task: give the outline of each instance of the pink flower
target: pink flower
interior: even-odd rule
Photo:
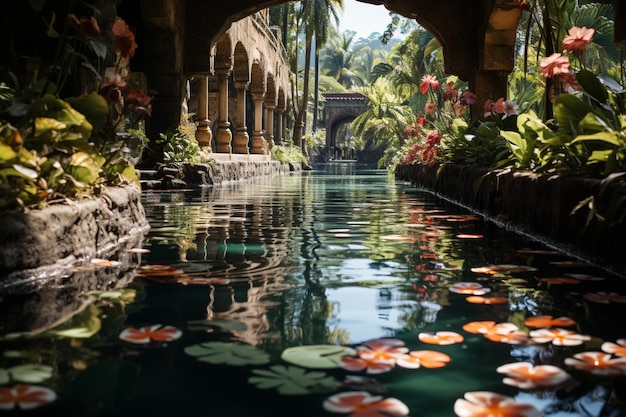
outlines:
[[[438,130],[435,130],[428,134],[427,138],[426,139],[426,143],[431,146],[440,145],[441,141],[441,136]]]
[[[474,392],[468,392],[464,394],[465,399],[457,399],[454,405],[454,411],[457,416],[462,417],[539,417],[542,413],[530,404],[520,404],[515,402],[514,398],[487,391],[478,391]]]
[[[440,85],[439,81],[438,81],[434,75],[426,74],[421,79],[420,90],[421,94],[425,94],[428,90],[430,88],[438,88]]]
[[[384,339],[376,339],[364,342],[362,346],[357,347],[357,352],[359,357],[368,360],[394,360],[398,357],[407,353],[409,350],[403,341],[398,339]]]
[[[476,103],[476,98],[475,94],[470,91],[464,91],[461,96],[461,97],[460,101],[462,105],[472,105]]]
[[[493,107],[493,111],[498,114],[504,114],[505,110],[505,104],[504,98],[501,97],[495,102]]]
[[[431,368],[440,368],[446,366],[451,360],[450,356],[440,352],[428,350],[422,350],[418,351],[412,351],[407,355],[397,358],[397,365],[404,368],[415,369],[420,367]]]
[[[349,371],[358,372],[365,371],[369,374],[378,374],[390,371],[394,368],[396,359],[366,359],[359,357],[344,356],[340,358],[340,367]]]
[[[608,376],[613,375],[626,375],[626,357],[615,358],[611,358],[611,355],[603,352],[592,352],[583,352],[575,354],[572,358],[566,358],[563,362],[567,365],[583,371],[589,372],[596,375]]]
[[[436,103],[429,103],[425,105],[424,109],[425,113],[429,115],[433,115],[437,112],[437,108],[438,108]]]
[[[56,400],[57,396],[55,392],[45,387],[33,385],[17,385],[13,387],[0,387],[0,410],[11,410],[17,407],[24,410],[30,410],[50,403]]]
[[[491,115],[493,110],[494,104],[495,104],[491,99],[487,99],[484,104],[484,116],[485,118]]]
[[[170,326],[163,326],[159,324],[138,328],[127,328],[120,333],[119,338],[125,341],[138,344],[146,344],[152,341],[161,342],[167,342],[175,340],[181,337],[182,332],[174,327]]]
[[[569,73],[570,65],[569,58],[558,53],[554,53],[548,57],[543,58],[540,63],[540,74],[547,78],[551,78],[558,75],[563,74]]]
[[[595,32],[594,28],[588,29],[585,27],[580,28],[578,27],[572,27],[569,31],[567,36],[563,39],[562,44],[563,50],[567,52],[568,51],[577,52],[579,51],[584,52],[586,48],[592,41]]]
[[[556,366],[548,365],[539,365],[535,366],[528,362],[516,362],[503,365],[496,369],[497,373],[505,374],[509,377],[503,379],[503,383],[523,389],[530,389],[554,387],[563,383],[570,378],[569,374]]]
[[[504,107],[503,112],[507,117],[518,114],[519,113],[519,109],[518,105],[511,101],[507,100],[504,103]]]
[[[343,392],[332,396],[325,400],[322,407],[329,412],[341,414],[348,414],[348,417],[384,417],[408,415],[409,411],[408,407],[396,398],[387,398],[385,399],[381,396],[375,396],[365,391],[353,391],[351,392]]]

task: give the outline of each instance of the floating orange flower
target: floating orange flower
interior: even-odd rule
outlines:
[[[540,63],[540,69],[539,71],[541,75],[547,78],[552,78],[561,74],[568,74],[570,69],[570,62],[568,57],[564,56],[559,53],[555,53],[551,55],[542,59]]]
[[[495,297],[497,296],[491,297],[475,296],[471,296],[466,298],[466,301],[471,303],[474,304],[503,304],[508,302],[508,298],[504,297]]]
[[[563,327],[570,327],[576,325],[576,322],[572,319],[567,317],[553,318],[553,316],[547,315],[540,316],[536,316],[528,318],[524,321],[524,324],[529,327],[538,328]]]
[[[567,358],[563,361],[566,365],[571,366],[579,370],[585,371],[597,375],[605,376],[626,375],[626,357],[613,358],[608,353],[589,351],[591,352],[583,352],[575,354],[572,358]]]
[[[340,365],[343,369],[356,372],[365,371],[369,374],[380,374],[392,370],[395,366],[396,359],[365,359],[360,357],[344,356],[340,358]]]
[[[450,356],[440,352],[429,350],[422,350],[418,351],[410,351],[408,354],[398,358],[396,362],[398,366],[411,369],[416,369],[420,367],[431,368],[440,368],[446,366],[451,360]]]
[[[472,282],[458,282],[448,287],[450,291],[459,294],[478,295],[482,295],[490,292],[491,290],[489,288],[483,287],[480,283]]]
[[[536,271],[537,269],[533,267],[522,265],[503,264],[499,265],[492,265],[480,267],[475,267],[471,268],[471,272],[480,273],[493,275],[502,273],[521,272]]]
[[[352,391],[350,392],[343,392],[332,396],[326,399],[323,404],[323,408],[329,412],[341,414],[348,414],[348,417],[372,417],[401,416],[408,415],[409,411],[408,407],[396,398],[384,398],[381,396],[375,396],[365,391]]]
[[[363,343],[364,346],[357,347],[357,356],[366,360],[386,360],[395,361],[396,358],[405,354],[409,351],[402,340],[396,339],[384,339],[375,339]]]
[[[476,334],[484,334],[492,327],[496,324],[495,321],[473,321],[475,322],[470,322],[462,326],[462,328],[469,333]]]
[[[542,413],[531,405],[517,403],[514,398],[487,391],[476,391],[474,392],[468,392],[464,394],[464,399],[457,399],[454,405],[454,411],[457,416],[462,417],[539,417]]]
[[[594,28],[588,29],[585,27],[571,27],[568,32],[568,36],[565,37],[562,42],[562,46],[564,51],[580,52],[584,52],[586,48],[592,41],[595,32]]]
[[[534,343],[551,343],[557,346],[578,346],[591,339],[591,336],[579,334],[575,332],[558,328],[554,328],[550,329],[542,329],[532,330],[529,335]]]
[[[418,335],[418,339],[423,343],[440,345],[448,345],[462,342],[464,340],[463,336],[455,332],[447,331],[441,331],[433,333],[423,332]]]
[[[33,385],[17,385],[13,387],[0,387],[0,410],[11,410],[15,408],[19,408],[23,410],[28,410],[40,407],[48,404],[56,400],[57,396],[55,392],[45,387]]]
[[[529,340],[528,334],[522,331],[513,323],[506,322],[504,323],[500,323],[488,328],[484,335],[487,339],[495,342],[516,345],[526,344]]]
[[[569,374],[563,370],[555,366],[549,365],[539,365],[535,366],[531,363],[527,362],[516,362],[503,365],[496,369],[497,372],[509,376],[503,379],[503,383],[523,389],[531,389],[555,387],[562,384],[570,378]]]
[[[622,357],[626,357],[626,339],[618,339],[615,344],[611,342],[606,342],[602,344],[601,349],[605,352],[613,354]]]
[[[142,344],[146,344],[152,341],[161,342],[167,342],[175,340],[181,337],[182,333],[179,329],[171,326],[163,326],[160,324],[153,325],[139,328],[127,328],[120,333],[119,338],[130,343]]]

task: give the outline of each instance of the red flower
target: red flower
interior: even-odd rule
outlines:
[[[17,385],[14,387],[0,387],[0,410],[10,410],[18,407],[24,410],[30,410],[50,403],[56,400],[57,396],[55,392],[45,387],[33,385]]]
[[[88,37],[95,38],[99,37],[100,30],[97,21],[93,16],[89,17],[81,16],[83,17],[77,18],[73,13],[68,16],[68,24],[75,30],[79,32]]]
[[[425,94],[429,88],[438,88],[440,85],[439,81],[438,81],[434,75],[426,74],[421,79],[420,90],[421,94]]]
[[[570,64],[569,58],[558,53],[554,53],[548,57],[543,58],[540,63],[540,74],[547,78],[551,78],[558,75],[563,74],[569,74]]]
[[[568,31],[569,35],[564,38],[562,42],[562,46],[564,51],[573,51],[571,52],[585,51],[587,45],[589,45],[592,41],[595,31],[594,29],[588,29],[585,27],[580,28],[578,27],[573,27]]]
[[[152,97],[146,94],[146,92],[142,89],[132,87],[126,97],[126,104],[129,111],[139,113],[140,115],[149,116],[152,110],[151,104]]]
[[[115,49],[116,53],[120,53],[122,57],[128,60],[134,55],[135,51],[138,46],[135,41],[135,35],[130,29],[123,19],[118,18],[113,25],[112,30],[115,36]]]
[[[436,131],[433,131],[427,136],[426,143],[432,146],[439,145],[441,142],[441,136],[438,130],[434,130]]]

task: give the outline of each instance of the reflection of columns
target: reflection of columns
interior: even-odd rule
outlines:
[[[228,83],[229,69],[225,70],[216,70],[219,83],[218,110],[218,126],[216,134],[216,153],[231,153],[231,146],[232,134],[229,128],[230,124],[228,121]]]
[[[267,111],[266,128],[266,140],[270,150],[274,143],[274,118],[275,104],[266,102]]]
[[[208,115],[208,76],[200,75],[198,77],[198,125],[195,136],[199,146],[202,147],[210,147],[211,145],[212,133],[210,127],[210,121]]]
[[[263,100],[263,93],[254,93],[253,91],[252,96],[254,104],[254,128],[252,140],[252,146],[251,153],[256,154],[265,154],[266,144],[262,129]]]
[[[277,129],[277,134],[275,139],[275,143],[279,145],[283,144],[284,137],[283,126],[283,118],[284,108],[280,107],[276,107]]]
[[[247,132],[246,119],[246,94],[248,83],[249,82],[246,81],[242,82],[236,82],[235,87],[237,91],[237,125],[233,142],[233,152],[239,154],[248,154],[248,148],[249,136]]]

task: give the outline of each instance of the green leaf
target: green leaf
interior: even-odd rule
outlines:
[[[7,370],[10,375],[12,380],[25,383],[40,383],[50,378],[53,373],[53,368],[45,365],[31,364],[26,364],[13,367]]]
[[[249,378],[248,382],[255,385],[261,389],[276,389],[281,395],[303,395],[332,392],[336,390],[337,384],[333,378],[322,372],[307,372],[303,369],[298,367],[292,366],[274,365],[269,370],[253,370],[252,373],[256,375]]]
[[[352,356],[356,354],[355,350],[351,348],[335,345],[308,345],[306,346],[298,346],[285,349],[281,355],[281,359],[292,364],[307,368],[318,369],[337,368],[340,364],[340,359],[344,356]]]
[[[105,59],[107,52],[107,45],[103,42],[93,39],[89,39],[89,44],[92,49],[96,55],[97,56],[101,59]]]
[[[554,105],[554,112],[556,120],[558,124],[558,132],[562,134],[567,134],[571,136],[576,136],[579,123],[587,114],[592,111],[591,107],[586,104],[574,95],[562,94],[556,97]]]
[[[0,161],[9,161],[17,157],[17,153],[13,150],[11,146],[0,144]]]
[[[222,364],[234,366],[257,365],[267,364],[270,360],[270,356],[263,351],[253,346],[231,342],[208,342],[190,346],[184,349],[186,354],[195,357],[200,361],[215,364]]]
[[[582,87],[586,93],[590,95],[600,103],[606,103],[608,100],[608,94],[605,87],[600,81],[594,72],[586,70],[581,70],[576,74],[576,78],[578,82]]]

